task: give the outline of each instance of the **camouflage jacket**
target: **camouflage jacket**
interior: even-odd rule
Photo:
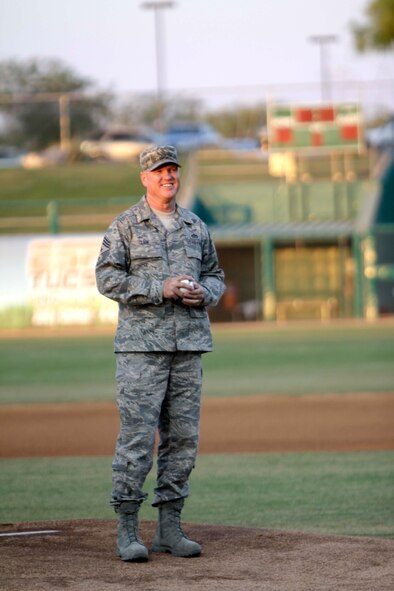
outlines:
[[[224,290],[224,272],[219,268],[216,251],[206,226],[199,217],[187,209],[177,206],[174,228],[167,231],[151,209],[144,196],[138,203],[121,214],[109,227],[104,237],[96,267],[96,279],[99,292],[119,303],[119,317],[115,343],[115,352],[158,351],[212,351],[212,341],[207,306],[216,305]],[[163,283],[166,278],[183,274],[190,275],[204,287],[205,295],[204,305],[200,307],[189,307],[176,300],[163,298]]]

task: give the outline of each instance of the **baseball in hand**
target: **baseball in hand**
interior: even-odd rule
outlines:
[[[190,280],[186,279],[181,280],[181,282],[189,286],[193,289],[194,289],[194,282]],[[185,293],[188,291],[186,288],[181,287],[180,290],[180,292]]]

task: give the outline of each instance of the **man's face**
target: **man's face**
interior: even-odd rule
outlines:
[[[141,182],[146,189],[147,198],[149,198],[164,204],[174,200],[179,189],[180,185],[179,172],[178,167],[174,164],[166,164],[161,167],[152,171],[145,171],[140,173]]]

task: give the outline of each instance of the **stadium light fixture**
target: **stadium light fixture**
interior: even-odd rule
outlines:
[[[308,38],[310,42],[318,44],[320,49],[320,71],[321,93],[322,102],[331,100],[331,94],[329,73],[328,56],[328,46],[329,44],[337,42],[338,38],[336,35],[328,34],[323,35],[313,35]]]
[[[155,33],[156,66],[157,91],[158,111],[158,120],[160,131],[163,131],[163,99],[165,80],[164,37],[164,29],[162,15],[164,9],[171,8],[176,4],[174,2],[165,0],[157,0],[153,1],[147,1],[142,3],[141,8],[154,11]]]

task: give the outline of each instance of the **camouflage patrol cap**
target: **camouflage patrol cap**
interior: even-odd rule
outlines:
[[[152,171],[168,163],[172,163],[180,167],[177,157],[177,152],[174,146],[167,145],[162,146],[152,146],[145,149],[140,155],[140,167],[142,172],[147,171]]]

